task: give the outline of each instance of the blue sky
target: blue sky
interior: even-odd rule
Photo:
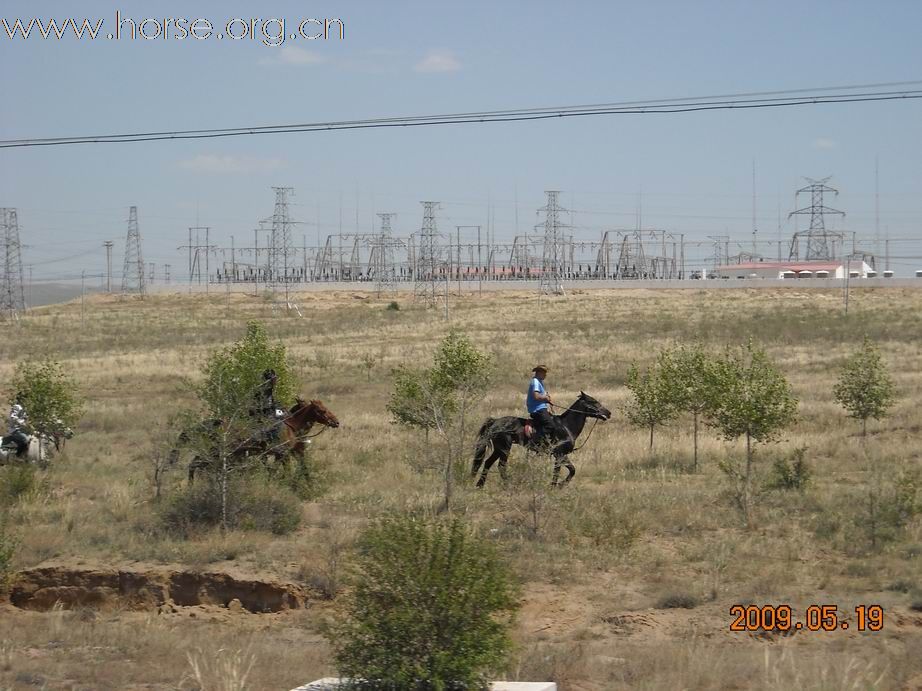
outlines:
[[[419,228],[423,199],[441,200],[440,228],[485,223],[491,205],[498,239],[530,230],[546,189],[560,189],[577,236],[591,241],[605,228],[634,228],[639,203],[644,225],[683,233],[693,242],[719,233],[751,248],[752,168],[755,161],[759,237],[777,239],[780,208],[785,239],[795,226],[784,219],[804,178],[831,176],[841,196],[827,202],[849,214],[836,225],[872,239],[875,225],[875,159],[880,160],[880,225],[893,239],[922,236],[922,101],[677,115],[609,116],[543,122],[281,135],[191,141],[0,150],[0,206],[18,207],[26,262],[42,278],[103,269],[102,240],[116,240],[115,264],[119,267],[129,205],[138,205],[146,261],[172,264],[174,278],[185,270],[185,254],[176,250],[196,223],[213,227],[213,243],[251,242],[253,228],[273,210],[273,184],[295,187],[292,212],[309,244],[339,229],[369,231],[375,212],[398,212],[394,230],[403,236]],[[892,2],[541,2],[157,3],[156,11],[134,4],[5,2],[2,14],[8,21],[38,17],[105,19],[104,31],[113,28],[116,9],[133,18],[206,17],[219,26],[232,17],[284,17],[289,28],[303,18],[341,17],[346,30],[343,41],[289,41],[271,48],[256,40],[9,40],[0,33],[0,56],[6,96],[0,119],[0,139],[220,127],[708,95],[922,79],[922,3]],[[920,246],[893,242],[892,254],[921,255]],[[896,270],[922,267],[922,259],[894,260]]]

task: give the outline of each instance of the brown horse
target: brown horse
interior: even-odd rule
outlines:
[[[324,430],[312,435],[308,434],[316,423],[326,428],[338,428],[340,424],[336,416],[320,401],[315,399],[308,402],[298,397],[294,406],[288,411],[288,415],[280,422],[277,437],[261,433],[255,434],[236,444],[228,454],[228,459],[237,462],[247,458],[274,458],[276,462],[283,462],[292,453],[302,460],[311,437],[316,436]],[[188,476],[190,484],[197,470],[210,468],[219,455],[220,439],[225,422],[214,418],[180,434],[177,446],[171,452],[170,463],[174,464],[178,460],[181,447],[190,445],[195,439],[206,452],[197,454],[189,463]]]
[[[319,435],[324,429],[314,435],[308,434],[315,424],[319,424],[326,428],[338,428],[340,424],[337,418],[321,401],[314,399],[307,403],[299,397],[284,420],[280,435],[280,440],[271,451],[277,460],[281,460],[286,456],[292,454],[302,458],[307,445],[310,441],[310,437]]]

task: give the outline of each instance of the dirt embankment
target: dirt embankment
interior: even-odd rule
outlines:
[[[199,572],[152,567],[112,568],[77,567],[61,565],[50,565],[17,572],[9,593],[10,603],[18,608],[40,611],[50,610],[57,602],[65,608],[84,607],[103,609],[157,610],[162,607],[213,606],[244,610],[255,613],[267,613],[304,607],[308,599],[306,589],[294,584],[235,576],[219,572]]]

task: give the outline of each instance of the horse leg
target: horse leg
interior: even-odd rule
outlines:
[[[564,458],[563,463],[567,469],[568,473],[562,484],[567,485],[565,484],[569,483],[576,473],[575,467],[569,459]]]
[[[480,468],[484,461],[485,451],[486,446],[481,447],[478,447],[475,453],[471,469],[471,477],[476,476]]]
[[[484,462],[481,474],[476,484],[476,488],[481,488],[484,486],[489,470],[499,456],[499,451],[495,448],[493,452]]]
[[[508,460],[508,452],[502,455],[499,460],[499,471],[501,478],[504,482],[508,482],[507,464]]]
[[[555,455],[554,460],[552,482],[552,487],[557,487],[559,478],[560,470],[562,463],[562,458]]]

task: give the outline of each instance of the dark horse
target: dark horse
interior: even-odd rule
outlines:
[[[230,442],[222,437],[225,431],[225,421],[218,419],[209,419],[181,432],[168,460],[172,466],[178,461],[182,447],[192,446],[197,452],[189,464],[189,482],[193,481],[196,470],[209,468],[221,454],[221,447],[225,444],[230,447],[227,456],[230,461],[237,461],[249,457],[274,458],[276,462],[282,462],[290,453],[302,458],[309,441],[308,434],[316,423],[328,428],[337,428],[340,424],[335,415],[319,400],[306,401],[297,397],[296,403],[280,423],[278,435],[274,437],[261,432],[247,437],[240,441]]]
[[[515,444],[521,445],[529,451],[540,453],[552,453],[554,457],[553,485],[557,485],[561,466],[565,466],[569,472],[562,484],[569,482],[575,474],[575,466],[565,457],[574,450],[575,441],[583,431],[587,418],[605,421],[611,417],[611,412],[592,396],[581,391],[579,398],[557,418],[560,429],[553,439],[543,436],[526,437],[526,425],[530,420],[513,416],[487,419],[479,430],[471,474],[475,477],[482,464],[483,469],[476,487],[483,487],[489,470],[498,458],[501,478],[506,479],[506,466],[511,447]],[[485,460],[487,444],[492,444],[493,451]]]

